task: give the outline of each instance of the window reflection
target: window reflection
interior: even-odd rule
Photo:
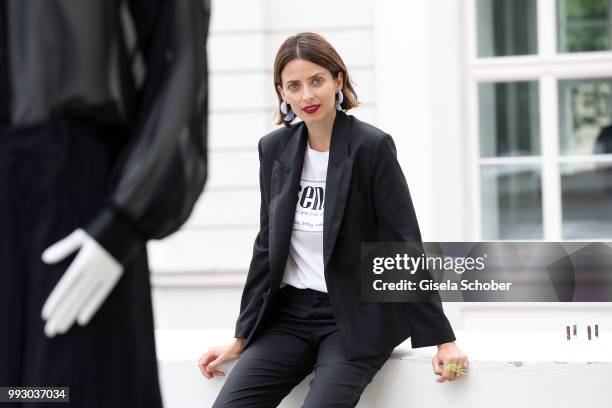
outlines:
[[[539,113],[539,93],[537,80],[527,82],[487,83],[479,83],[479,117],[480,157],[532,156],[540,154]]]
[[[595,148],[593,153],[600,154],[605,154],[612,153],[612,125],[602,128],[596,140]]]
[[[595,79],[567,80],[559,81],[559,106],[560,152],[564,155],[583,155],[612,153],[611,129],[612,119],[612,78],[597,78]]]
[[[612,239],[612,163],[583,163],[579,164],[561,164],[562,209],[563,223],[562,234],[564,239]]]
[[[542,203],[541,170],[539,165],[487,165],[481,167],[481,196],[482,218],[482,239],[541,239],[543,235],[542,230]]]
[[[612,46],[612,2],[609,0],[557,0],[558,20],[558,48],[559,52],[581,52],[610,50]]]
[[[477,41],[478,57],[490,57],[535,54],[537,53],[537,0],[476,0]]]

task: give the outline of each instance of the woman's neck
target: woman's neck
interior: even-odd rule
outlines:
[[[308,142],[310,147],[315,150],[324,152],[330,150],[330,145],[334,121],[336,116],[336,111],[332,109],[332,112],[318,122],[307,125],[308,133]]]

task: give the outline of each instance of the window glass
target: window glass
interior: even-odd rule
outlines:
[[[612,239],[612,163],[585,163],[575,164],[561,164],[562,214],[563,219],[562,232],[563,239]]]
[[[564,80],[559,81],[559,138],[560,154],[565,155],[583,155],[612,153],[612,78]]]
[[[537,81],[519,82],[479,83],[479,122],[480,156],[485,157],[530,156],[540,155],[539,113],[539,93]]]
[[[612,1],[608,0],[557,0],[558,28],[558,48],[559,52],[580,52],[612,50]]]
[[[487,57],[521,55],[537,54],[537,0],[476,0],[477,41],[477,57]]]
[[[481,196],[482,218],[482,233],[483,239],[541,239],[543,235],[542,224],[542,206],[541,165],[482,165],[481,170]]]

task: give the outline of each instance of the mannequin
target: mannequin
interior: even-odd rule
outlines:
[[[147,240],[164,238],[177,230],[188,218],[207,180],[207,118],[208,96],[206,48],[210,10],[210,0],[21,0],[0,2],[0,200],[0,385],[8,387],[69,387],[70,407],[103,408],[109,407],[162,408],[157,366],[147,247]]]

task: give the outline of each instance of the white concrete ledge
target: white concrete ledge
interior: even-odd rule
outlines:
[[[439,407],[443,406],[464,407],[571,407],[608,408],[612,399],[612,332],[600,331],[598,337],[588,342],[584,328],[578,339],[566,340],[565,330],[558,333],[542,332],[490,332],[456,331],[457,342],[470,359],[469,375],[455,382],[437,383],[432,369],[431,360],[436,351],[435,347],[411,349],[409,340],[400,345],[366,389],[357,407]],[[225,380],[222,376],[209,380],[202,377],[197,366],[197,360],[209,347],[228,343],[233,340],[233,332],[224,330],[158,330],[156,334],[162,391],[166,408],[210,407]],[[308,391],[308,382],[313,377],[312,372],[282,402],[281,407],[299,407]],[[228,374],[234,366],[233,362],[220,368]]]

